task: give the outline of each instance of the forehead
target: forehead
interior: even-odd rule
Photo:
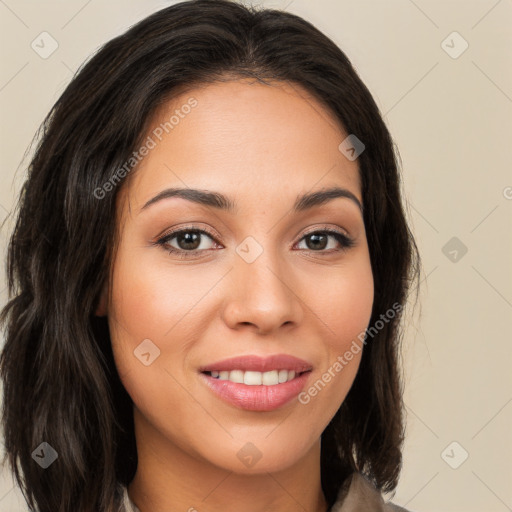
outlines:
[[[325,106],[299,85],[283,82],[273,82],[269,85],[243,79],[198,86],[181,93],[163,105],[152,118],[142,143],[151,147],[137,166],[124,193],[130,195],[130,206],[139,208],[153,195],[167,187],[175,186],[219,190],[230,196],[247,197],[257,196],[274,200],[300,192],[337,185],[349,189],[362,202],[357,161],[349,161],[338,148],[347,135],[340,122]]]

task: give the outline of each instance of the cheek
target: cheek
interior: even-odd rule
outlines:
[[[316,300],[315,305],[325,329],[322,364],[299,400],[311,413],[304,418],[313,432],[319,435],[341,405],[349,391],[357,374],[363,351],[362,339],[371,317],[374,294],[374,283],[369,259],[364,254],[358,259],[354,259],[349,266],[338,273],[337,278],[326,279],[322,291],[318,287],[310,300]]]
[[[114,268],[112,291],[112,301],[109,307],[109,323],[113,353],[119,375],[127,391],[136,403],[146,401],[148,396],[158,395],[158,390],[167,389],[176,385],[173,374],[180,380],[188,361],[188,346],[201,337],[201,328],[206,316],[201,299],[213,288],[218,277],[207,272],[200,272],[184,265],[171,269],[162,263],[162,259],[156,251],[152,251],[149,256],[121,248],[118,253]]]
[[[188,337],[183,331],[183,327],[188,322],[182,321],[191,307],[184,298],[184,294],[178,291],[182,288],[173,276],[165,275],[149,262],[120,251],[116,261],[113,279],[112,300],[109,310],[109,323],[114,359],[122,384],[139,410],[143,411],[144,416],[153,422],[162,421],[166,424],[172,424],[174,420],[168,405],[173,404],[175,415],[181,402],[172,397],[181,396],[173,376],[174,370],[171,361],[181,361]]]
[[[336,310],[332,311],[333,330],[339,334],[336,345],[339,350],[345,350],[347,344],[349,344],[361,334],[367,328],[372,312],[374,292],[371,274],[364,273],[359,275],[355,274],[349,277],[346,282],[344,292],[339,297]]]
[[[318,298],[318,308],[330,334],[326,339],[329,349],[338,354],[344,352],[351,344],[353,340],[358,340],[358,336],[365,331],[369,323],[372,311],[374,295],[374,283],[369,258],[363,257],[353,261],[351,265],[339,273],[339,278],[326,280],[324,290],[320,295],[320,290],[315,294]]]
[[[113,327],[117,334],[116,338],[122,339],[124,345],[129,344],[133,349],[145,339],[160,343],[164,340],[172,340],[172,346],[176,346],[177,338],[173,334],[179,330],[180,334],[179,339],[186,339],[183,330],[184,326],[193,324],[190,319],[194,317],[194,306],[210,285],[201,280],[198,271],[194,274],[189,267],[171,270],[151,258],[144,260],[134,257],[120,255],[116,263],[113,283],[112,304],[110,309]]]

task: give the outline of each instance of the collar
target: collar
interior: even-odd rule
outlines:
[[[384,502],[382,495],[370,481],[365,476],[360,473],[355,472],[347,478],[340,488],[336,501],[328,512],[410,512],[405,509],[389,502]]]

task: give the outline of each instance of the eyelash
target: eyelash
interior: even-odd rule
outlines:
[[[180,259],[184,259],[197,257],[197,254],[206,250],[193,250],[187,251],[175,248],[176,247],[169,247],[168,243],[179,234],[191,232],[209,236],[216,244],[217,242],[214,234],[205,229],[201,229],[191,226],[167,233],[155,241],[153,245],[159,246],[165,249],[170,254],[178,256]],[[299,242],[308,236],[315,234],[326,234],[335,238],[341,246],[341,249],[331,250],[327,251],[323,250],[317,251],[309,249],[305,249],[309,252],[331,254],[334,252],[346,251],[355,245],[355,241],[343,233],[330,229],[316,229],[318,230],[311,231],[303,235]]]

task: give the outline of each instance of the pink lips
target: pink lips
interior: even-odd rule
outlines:
[[[286,354],[278,354],[267,357],[260,357],[255,355],[241,356],[224,360],[204,366],[200,368],[200,376],[212,392],[225,401],[239,408],[252,411],[271,411],[283,406],[289,402],[301,392],[304,387],[312,369],[312,365],[306,361]],[[279,369],[294,370],[297,376],[290,381],[270,386],[264,385],[248,385],[215,378],[203,372],[240,370],[264,372]]]

